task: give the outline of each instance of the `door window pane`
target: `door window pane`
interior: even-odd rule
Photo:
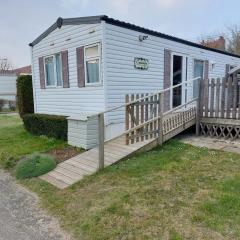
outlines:
[[[204,62],[200,60],[194,60],[194,78],[200,77],[203,78]],[[198,96],[199,86],[199,81],[194,81],[193,84],[193,98],[196,98]]]
[[[177,85],[181,83],[182,83],[182,79],[183,63],[183,57],[181,56],[174,55],[173,58],[173,72],[172,76],[173,76],[172,82],[173,86]],[[173,97],[172,102],[173,108],[178,106],[181,105],[182,99],[182,86],[180,86],[173,89]]]
[[[54,63],[53,56],[45,58],[45,64],[46,80],[46,85],[49,86],[54,86],[55,84],[54,68]]]

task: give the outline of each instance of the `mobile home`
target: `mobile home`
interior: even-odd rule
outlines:
[[[15,72],[11,71],[8,71],[4,72],[0,72],[0,99],[2,99],[6,101],[15,101],[16,97],[16,76]]]
[[[116,20],[103,15],[99,16],[85,17],[64,19],[60,18],[43,33],[30,44],[32,51],[32,70],[34,93],[34,105],[35,113],[62,115],[69,117],[69,144],[80,146],[88,149],[96,145],[97,139],[97,130],[96,119],[90,116],[124,103],[126,94],[135,93],[151,93],[157,90],[168,88],[196,77],[213,78],[224,77],[230,68],[240,64],[240,56],[223,51],[215,49],[137,26],[132,24]],[[166,110],[182,104],[197,94],[198,85],[194,82],[191,84],[185,85],[172,89],[165,99]],[[105,122],[105,130],[106,138],[110,139],[124,132],[124,113],[121,109],[107,114]]]

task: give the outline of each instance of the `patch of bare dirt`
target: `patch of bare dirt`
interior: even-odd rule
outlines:
[[[83,153],[83,150],[76,148],[68,146],[68,147],[63,148],[59,149],[54,149],[49,151],[48,154],[52,155],[55,159],[57,163],[58,164],[75,156],[81,153],[82,151]]]

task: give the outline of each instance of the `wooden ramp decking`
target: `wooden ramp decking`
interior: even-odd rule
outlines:
[[[81,180],[84,176],[94,174],[98,169],[98,147],[97,147],[90,150],[80,154],[70,159],[65,161],[62,163],[58,164],[56,168],[48,173],[40,177],[42,179],[61,189],[63,189]],[[105,166],[111,165],[141,150],[147,150],[155,140],[151,139],[140,142],[130,145],[126,145],[125,140],[125,134],[119,137],[104,143],[104,150],[105,154],[104,156],[105,162]]]
[[[114,139],[104,142],[104,167],[114,164],[121,160],[131,156],[137,152],[149,150],[158,144],[159,138],[158,140],[157,127],[154,132],[152,127],[159,125],[154,123],[159,119],[153,118],[152,120],[145,122],[141,129],[132,128],[129,135],[124,134]],[[61,189],[63,189],[81,180],[84,176],[93,174],[99,170],[99,153],[98,146],[92,149],[76,156],[57,165],[55,169],[40,177],[42,179]],[[196,123],[196,111],[195,107],[191,107],[191,108],[177,113],[173,113],[163,116],[163,122],[161,131],[162,135],[162,143],[175,136]],[[139,131],[142,131],[142,135],[138,135]],[[130,144],[126,144],[127,140]]]

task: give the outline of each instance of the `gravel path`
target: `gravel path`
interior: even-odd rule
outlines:
[[[13,178],[6,173],[0,170],[0,240],[67,240],[71,238],[61,231],[58,225],[56,220],[46,215],[38,206],[38,201],[37,197],[20,186],[16,184]]]

